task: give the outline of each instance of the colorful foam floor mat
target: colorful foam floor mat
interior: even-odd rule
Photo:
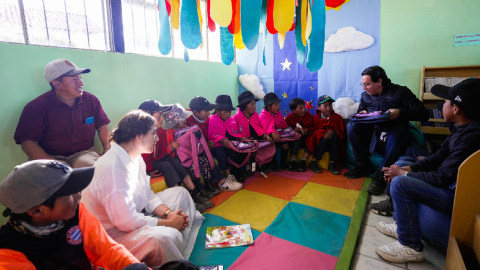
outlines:
[[[367,197],[366,189],[372,178],[348,179],[343,176],[345,169],[337,177],[325,169],[320,175],[312,172],[292,172],[286,171],[269,173],[267,178],[257,173],[245,181],[243,190],[236,192],[223,192],[212,199],[215,206],[207,211],[192,253],[189,259],[197,266],[216,265],[223,265],[225,269],[273,269],[277,270],[288,269],[316,269],[334,270],[349,269],[360,228]],[[206,250],[205,245],[207,227],[237,225],[240,224],[251,224],[255,244],[248,246]]]

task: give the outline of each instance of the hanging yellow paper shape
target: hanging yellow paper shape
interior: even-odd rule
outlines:
[[[306,36],[307,18],[307,10],[308,0],[303,0],[301,4],[302,4],[301,9],[301,28],[302,34],[301,32],[302,42],[305,47],[306,45]]]
[[[275,0],[274,5],[273,14],[274,26],[277,31],[284,34],[289,31],[292,26],[293,21],[295,14],[295,6],[296,0]]]
[[[180,4],[180,0],[171,0],[171,24],[174,29],[178,30],[179,28],[179,18]]]
[[[234,43],[235,47],[239,49],[244,49],[245,47],[245,43],[244,45],[242,36],[241,32],[241,28],[237,34],[234,34]]]
[[[210,15],[212,19],[213,20],[218,24],[223,27],[227,27],[230,25],[232,18],[232,5],[231,0],[210,0]]]
[[[307,9],[307,24],[305,34],[305,38],[307,41],[310,37],[312,29],[312,16],[310,4],[308,4]],[[305,1],[308,2],[310,1]]]
[[[285,33],[283,33],[279,32],[278,35],[278,42],[281,50],[282,48],[283,50],[285,39]]]
[[[203,26],[203,21],[200,5],[200,1],[202,0],[197,0],[197,10],[199,19],[200,31],[202,38],[202,42],[199,48],[202,49],[203,47],[204,42],[203,33],[203,29],[202,24]]]
[[[338,6],[333,8],[331,7],[326,6],[326,11],[331,10],[329,9],[333,9],[339,11],[340,11],[341,7],[348,2],[350,2],[350,0],[345,0],[344,3]]]

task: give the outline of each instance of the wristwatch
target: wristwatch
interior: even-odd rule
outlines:
[[[165,219],[167,219],[168,214],[173,211],[170,209],[169,209],[165,211],[163,217]]]

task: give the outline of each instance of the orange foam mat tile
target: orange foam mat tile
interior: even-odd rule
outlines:
[[[268,178],[260,177],[256,179],[244,188],[247,190],[260,193],[284,200],[289,201],[298,194],[298,193],[306,183],[305,181],[287,178],[275,175],[269,174]]]
[[[343,176],[343,173],[348,170],[341,170],[341,175],[334,175],[327,170],[322,170],[322,173],[318,174],[318,173],[314,174],[310,179],[309,182],[320,184],[328,186],[354,190],[361,191],[363,184],[365,180],[365,177],[360,178],[356,179],[349,179]]]

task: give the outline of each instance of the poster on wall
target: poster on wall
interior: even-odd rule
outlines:
[[[473,33],[475,34],[456,35],[455,34],[454,41],[454,45],[455,47],[460,46],[465,46],[480,45],[480,33]]]

